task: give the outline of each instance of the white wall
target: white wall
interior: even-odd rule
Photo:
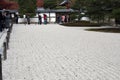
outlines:
[[[40,14],[42,16],[42,22],[44,22],[44,19],[43,19],[43,14],[46,14],[48,18],[47,19],[48,19],[48,22],[54,23],[56,21],[56,14],[55,13],[50,13],[50,19],[49,19],[49,13],[42,13]],[[38,23],[38,14],[36,14],[35,18],[30,18],[30,20],[31,22],[35,22]],[[24,18],[20,18],[18,20],[19,23],[21,23],[27,21]],[[49,21],[50,20],[50,21]]]
[[[50,13],[50,19],[49,19],[49,13],[40,13],[41,16],[42,16],[42,23],[45,20],[43,19],[43,14],[46,14],[48,18],[47,18],[48,22],[55,22],[56,21],[56,14],[55,13]],[[38,14],[37,17],[38,17]],[[49,21],[49,20],[51,20]]]
[[[26,22],[26,19],[22,18],[19,18],[18,21],[19,23]],[[30,21],[33,22],[38,22],[38,18],[30,18]]]

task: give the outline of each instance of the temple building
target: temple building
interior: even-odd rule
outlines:
[[[37,7],[38,5],[37,11],[36,9],[37,14],[42,16],[42,21],[43,19],[43,14],[46,14],[48,17],[48,22],[51,23],[58,21],[57,20],[58,15],[59,16],[64,16],[62,15],[66,16],[70,16],[71,13],[76,12],[74,10],[70,8],[70,0],[64,0],[60,3],[59,4],[58,6],[64,6],[67,8],[63,9],[44,9],[44,0],[38,0],[37,3]]]
[[[70,0],[64,0],[60,3],[59,4],[58,6],[66,6],[67,10],[68,9],[70,8]],[[37,7],[39,8],[43,8],[44,6],[44,0],[37,0]]]
[[[45,0],[37,0],[37,4],[36,2],[37,7],[36,12],[36,16],[33,18],[31,18],[31,21],[35,22],[33,21],[38,22],[38,15],[41,15],[42,17],[42,21],[44,21],[43,18],[43,14],[46,14],[48,19],[47,19],[49,23],[53,23],[57,21],[58,20],[57,17],[60,16],[64,16],[62,15],[66,16],[70,16],[71,13],[76,12],[74,10],[70,8],[70,0],[64,0],[61,2],[57,4],[56,2],[57,7],[58,6],[64,6],[67,8],[61,9],[44,9],[44,4],[45,6],[44,1]],[[0,8],[2,9],[11,10],[9,11],[14,10],[18,10],[19,8],[19,6],[16,2],[8,0],[1,0],[0,5],[1,7]],[[20,22],[22,22],[22,18],[20,18]],[[17,13],[17,11],[13,11],[16,13]]]

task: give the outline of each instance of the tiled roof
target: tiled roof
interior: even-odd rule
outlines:
[[[54,12],[56,13],[59,12],[57,13],[62,12],[78,12],[78,11],[71,9],[57,9],[55,10],[51,9],[53,10],[47,9],[37,9],[36,12],[41,13],[49,13],[50,11],[50,13]]]

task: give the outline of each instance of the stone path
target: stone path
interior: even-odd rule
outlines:
[[[56,24],[42,25],[25,25],[21,24],[19,25],[14,25],[12,34],[11,35],[10,44],[10,48],[8,51],[8,59],[5,61],[3,61],[3,80],[120,80],[120,34],[114,33],[107,33],[93,32],[85,31],[84,28],[76,28],[64,27]]]

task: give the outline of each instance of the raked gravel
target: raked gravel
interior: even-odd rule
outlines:
[[[13,29],[11,36],[10,43],[10,47],[8,51],[8,59],[5,61],[3,61],[3,80],[120,80],[120,34],[118,33],[107,33],[97,32],[85,31],[86,28],[74,27],[66,27],[55,24],[41,25],[34,24],[28,25],[20,24],[18,25],[14,24]]]

